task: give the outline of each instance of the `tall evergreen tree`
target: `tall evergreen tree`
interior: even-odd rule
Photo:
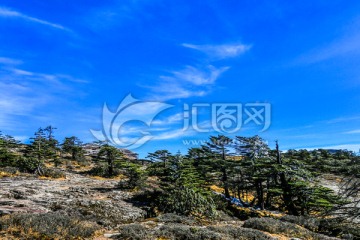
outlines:
[[[216,136],[211,136],[208,143],[207,144],[208,149],[212,156],[212,164],[214,164],[216,168],[220,170],[221,174],[221,181],[223,185],[224,189],[224,193],[226,198],[230,198],[229,183],[228,175],[229,173],[229,169],[231,165],[231,160],[230,162],[227,158],[229,152],[229,148],[232,147],[232,139],[223,135],[220,135]]]
[[[123,153],[117,148],[113,146],[106,144],[101,147],[97,157],[99,161],[105,160],[108,168],[107,173],[109,176],[113,176],[114,174],[115,163],[120,160],[123,159]]]

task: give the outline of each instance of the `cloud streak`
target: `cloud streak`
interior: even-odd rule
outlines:
[[[204,67],[199,67],[187,66],[182,70],[170,72],[170,75],[164,75],[159,77],[158,84],[155,86],[149,86],[146,88],[150,88],[155,95],[151,97],[161,100],[168,100],[173,99],[195,97],[199,97],[207,95],[211,90],[212,85],[214,85],[216,81],[221,75],[223,73],[229,69],[229,67],[223,67],[217,68],[211,65]]]
[[[0,69],[0,127],[9,129],[14,128],[18,123],[14,120],[16,116],[29,117],[35,118],[40,115],[34,113],[43,107],[54,105],[60,102],[64,103],[68,98],[81,96],[84,92],[74,89],[77,85],[86,82],[67,75],[57,74],[49,74],[33,72],[16,68],[14,68],[13,63],[20,64],[21,61],[15,60],[8,58],[0,58],[6,60],[2,62]]]
[[[9,18],[16,18],[31,22],[40,24],[51,27],[57,29],[65,31],[71,31],[71,30],[59,24],[53,23],[37,18],[26,15],[20,12],[8,9],[9,8],[0,7],[0,17]]]
[[[244,53],[250,49],[251,47],[250,45],[240,44],[232,44],[212,45],[198,45],[185,43],[181,46],[188,48],[200,51],[212,58],[223,59],[236,57]]]
[[[355,129],[357,130],[353,130],[345,132],[343,133],[345,134],[360,134],[360,129]]]

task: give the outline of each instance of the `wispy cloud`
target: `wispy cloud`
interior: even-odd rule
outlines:
[[[160,126],[168,125],[176,123],[178,123],[184,119],[184,114],[185,113],[181,112],[169,116],[165,118],[160,120],[156,120],[152,122],[152,125],[162,125]]]
[[[154,136],[153,140],[159,140],[176,139],[182,137],[195,135],[196,133],[195,131],[191,131],[189,130],[185,131],[181,129],[177,129],[175,130],[169,131],[158,134]]]
[[[360,116],[346,116],[348,117],[344,117],[336,118],[324,121],[327,124],[333,124],[345,122],[355,121],[360,119]]]
[[[173,76],[172,78],[182,81],[188,82],[193,84],[196,85],[206,85],[213,84],[221,74],[229,69],[229,67],[225,67],[217,68],[211,65],[209,65],[203,70],[190,66],[186,66],[186,68],[181,71],[176,71],[172,72]]]
[[[61,102],[64,103],[71,97],[78,97],[84,93],[80,90],[75,88],[80,84],[84,83],[86,81],[79,80],[70,76],[61,74],[48,74],[29,71],[16,68],[12,65],[15,61],[9,61],[7,57],[0,68],[0,127],[4,129],[9,129],[16,126],[18,120],[17,116],[36,118],[40,114],[33,114],[43,107]],[[20,64],[21,60],[15,63]]]
[[[54,23],[50,22],[37,18],[29,16],[20,12],[9,9],[4,7],[0,7],[0,17],[11,18],[16,18],[31,22],[32,22],[48,26],[53,28],[62,30],[67,31],[71,31],[71,30],[59,24]]]
[[[0,57],[0,64],[11,65],[18,65],[22,63],[22,61],[15,59],[4,57]]]
[[[185,42],[182,46],[193,49],[203,52],[209,56],[209,57],[214,58],[222,59],[235,57],[240,55],[249,50],[251,47],[250,45],[240,44],[232,44],[212,45],[198,45],[186,43]]]
[[[360,149],[360,144],[340,144],[338,145],[330,145],[314,147],[306,148],[304,148],[310,150],[321,149],[340,149],[347,150],[355,152],[358,152]]]
[[[355,129],[357,130],[353,130],[344,132],[344,134],[360,134],[360,129]]]
[[[210,92],[211,92],[211,86],[215,84],[216,80],[220,77],[221,74],[229,69],[229,67],[225,67],[217,68],[211,65],[202,68],[198,67],[187,66],[183,69],[179,71],[174,71],[167,75],[160,76],[158,82],[155,86],[147,86],[147,88],[151,89],[154,94],[156,95],[151,97],[158,99],[165,100],[183,98],[195,97],[199,97],[204,96]]]
[[[295,61],[296,64],[300,63],[301,64],[310,64],[324,61],[340,57],[345,57],[358,56],[360,53],[360,34],[358,30],[360,26],[360,21],[354,21],[355,23],[350,24],[351,28],[346,30],[343,34],[338,36],[334,39],[329,40],[321,46],[317,46],[313,49],[309,51],[298,57]]]

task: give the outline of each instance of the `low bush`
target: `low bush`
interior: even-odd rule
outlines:
[[[13,175],[15,175],[19,173],[19,169],[16,167],[2,167],[4,168],[0,168],[0,171],[3,172]]]
[[[37,159],[31,158],[26,158],[22,157],[16,160],[15,167],[20,168],[18,169],[22,172],[30,173],[34,173],[36,170],[39,164],[39,161]]]
[[[299,225],[308,229],[312,231],[318,231],[320,227],[321,223],[321,219],[313,218],[312,217],[300,216],[286,215],[280,218],[281,222],[282,221],[293,223]]]
[[[150,234],[151,234],[147,228],[139,224],[128,224],[130,225],[126,225],[120,228],[120,234],[115,237],[117,239],[137,240],[148,240],[153,239]]]
[[[246,240],[250,240],[254,239],[259,240],[274,240],[277,238],[274,238],[258,230],[247,228],[231,226],[227,225],[228,226],[218,226],[214,227],[212,226],[207,228],[210,230],[221,233],[231,238],[231,239]]]
[[[83,239],[92,237],[100,228],[94,223],[86,221],[83,221],[79,219],[58,213],[43,213],[41,214],[16,214],[1,218],[0,221],[1,228],[8,233],[21,239]]]
[[[39,176],[51,178],[57,179],[55,178],[66,178],[66,174],[62,171],[56,169],[44,168],[42,171],[41,175]]]
[[[119,170],[117,169],[112,170],[114,171],[112,176],[109,176],[108,171],[108,167],[104,164],[100,164],[94,167],[90,170],[86,172],[88,174],[92,176],[95,176],[108,178],[116,176],[120,174]]]
[[[180,216],[173,213],[167,213],[162,215],[158,217],[157,216],[158,221],[166,223],[180,223],[188,225],[194,225],[198,223],[198,221],[194,218],[186,216]]]
[[[193,189],[184,187],[179,187],[181,188],[176,188],[171,191],[166,193],[161,197],[160,202],[158,207],[162,211],[166,213],[176,213],[182,215],[201,217],[209,217],[211,218],[217,216],[216,207],[211,197],[205,196],[201,194],[194,191]]]
[[[176,225],[165,225],[161,227],[160,228],[155,234],[156,237],[161,239],[182,240],[190,240],[194,239],[203,240],[219,240],[223,239],[220,233],[213,232],[205,228],[197,228],[179,224]]]
[[[253,219],[246,220],[243,227],[247,228],[251,228],[260,230],[275,234],[280,234],[291,237],[310,239],[319,240],[336,239],[338,238],[327,237],[327,236],[315,233],[300,226],[289,222],[285,222],[278,220],[270,218],[251,218]]]
[[[303,216],[299,216],[285,215],[280,220],[296,224],[304,227],[312,231],[317,232],[328,235],[335,236],[349,235],[353,236],[353,239],[360,239],[360,225],[353,222],[348,222],[343,219],[337,218],[316,218]]]

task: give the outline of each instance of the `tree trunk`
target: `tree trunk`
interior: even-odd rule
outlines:
[[[230,198],[229,188],[228,183],[228,179],[226,170],[223,166],[222,171],[222,175],[223,173],[222,180],[224,184],[224,188],[225,196],[226,198]]]
[[[291,187],[286,179],[285,173],[284,172],[280,172],[282,173],[279,173],[280,181],[281,188],[283,192],[283,195],[284,203],[289,214],[292,215],[298,216],[299,214],[292,200],[292,191]],[[280,166],[282,164],[282,160],[281,160],[279,148],[278,143],[277,141],[276,144],[277,162]]]
[[[108,172],[109,176],[113,176],[114,173],[113,168],[113,160],[110,158],[108,158]]]

